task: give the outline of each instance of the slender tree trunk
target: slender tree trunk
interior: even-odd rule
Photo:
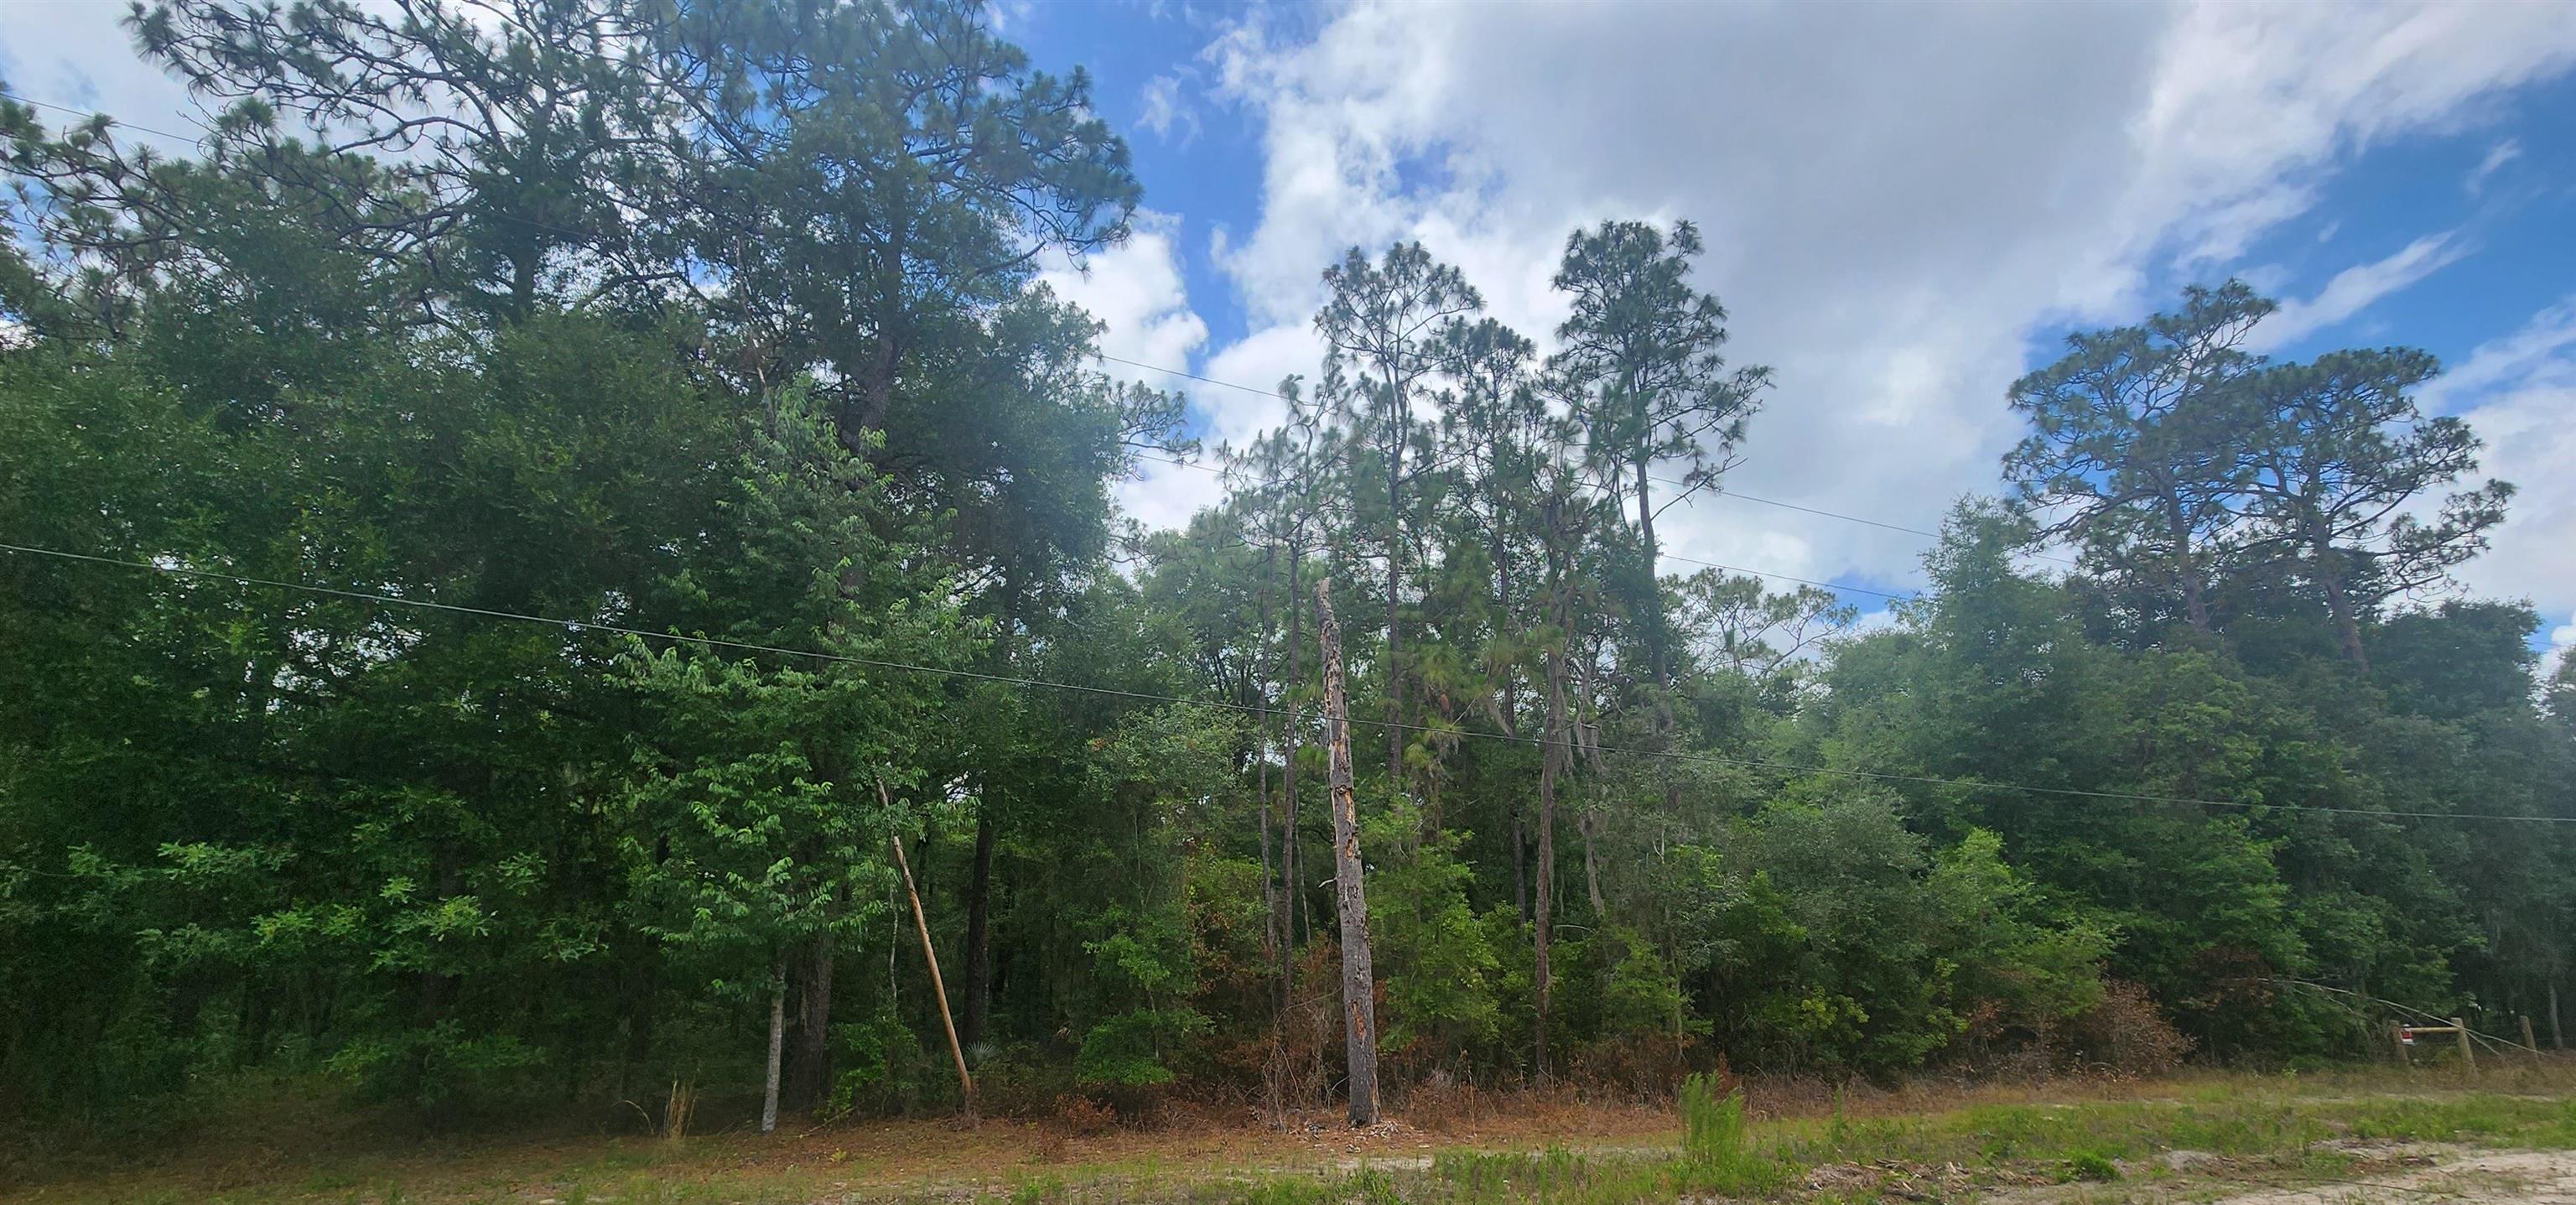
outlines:
[[[771,996],[763,1100],[760,1129],[763,1134],[774,1132],[779,1110],[782,1058],[784,1047],[786,983],[783,962],[773,967],[771,979]]]
[[[1287,697],[1284,739],[1283,800],[1280,925],[1284,940],[1279,966],[1282,997],[1293,1001],[1296,901],[1302,898],[1299,874],[1299,756],[1302,732],[1297,714],[1295,692],[1302,685],[1301,578],[1301,550],[1293,546],[1290,552],[1287,625],[1288,673],[1283,690]]]
[[[1658,539],[1654,529],[1654,515],[1651,498],[1650,458],[1640,456],[1634,464],[1638,500],[1639,528],[1646,575],[1647,646],[1654,683],[1659,690],[1668,686],[1670,681],[1663,601],[1660,588]],[[1669,712],[1664,711],[1664,720],[1669,724]]]
[[[1391,520],[1389,531],[1389,573],[1385,601],[1385,620],[1387,627],[1387,669],[1388,771],[1391,785],[1401,790],[1405,738],[1403,705],[1404,685],[1401,658],[1399,592],[1401,558],[1396,550],[1399,537],[1395,522]]]
[[[1650,458],[1641,457],[1635,464],[1641,534],[1646,571],[1649,662],[1656,690],[1655,707],[1657,747],[1669,750],[1674,742],[1675,716],[1670,695],[1674,685],[1659,568],[1660,546],[1654,530],[1654,513],[1651,500]],[[1606,918],[1593,839],[1599,818],[1587,811],[1584,824],[1587,888],[1596,918]],[[1661,760],[1658,771],[1663,777],[1667,817],[1681,812],[1681,787],[1670,760]]]
[[[1400,631],[1400,585],[1403,574],[1402,548],[1403,510],[1401,491],[1403,462],[1409,438],[1406,409],[1409,397],[1409,381],[1397,378],[1391,370],[1389,385],[1392,408],[1389,420],[1394,437],[1389,448],[1387,480],[1389,510],[1386,531],[1388,575],[1385,598],[1385,618],[1387,631],[1388,767],[1390,786],[1402,790],[1403,752],[1405,742]]]
[[[825,1105],[830,1090],[829,1031],[835,969],[835,951],[832,939],[827,933],[816,938],[801,978],[794,1050],[787,1062],[793,1073],[787,1082],[787,1107],[796,1112],[815,1112]]]
[[[1257,795],[1259,803],[1259,843],[1265,923],[1264,953],[1276,963],[1285,947],[1284,912],[1279,882],[1274,876],[1273,833],[1274,802],[1271,792],[1269,757],[1273,720],[1272,698],[1263,675],[1256,675],[1255,687],[1261,700],[1258,727],[1261,736],[1257,744]],[[1259,605],[1258,640],[1265,645],[1270,631],[1272,595],[1276,584],[1277,548],[1272,546],[1265,549],[1264,568]],[[1284,979],[1279,984],[1275,1012],[1283,1015],[1288,1005]]]
[[[990,812],[980,808],[968,888],[963,1015],[959,1034],[965,1045],[974,1045],[984,1039],[992,994],[992,961],[989,925],[991,877],[997,835]]]
[[[1578,829],[1583,841],[1583,853],[1587,898],[1596,921],[1606,919],[1606,905],[1601,886],[1601,869],[1596,837],[1601,824],[1598,808],[1585,808],[1578,819]]]
[[[1322,647],[1330,785],[1336,842],[1336,893],[1339,910],[1343,966],[1342,988],[1349,1084],[1349,1116],[1354,1127],[1371,1126],[1377,1119],[1376,1079],[1377,1061],[1373,979],[1352,768],[1340,635],[1330,600],[1330,576],[1318,581],[1316,596]]]
[[[1551,549],[1548,580],[1551,639],[1546,654],[1547,691],[1543,718],[1533,929],[1534,955],[1533,978],[1535,1017],[1533,1065],[1537,1079],[1544,1084],[1550,1077],[1548,1035],[1552,980],[1550,962],[1555,889],[1555,815],[1560,778],[1567,766],[1569,752],[1565,682],[1571,618],[1561,554]]]
[[[1511,848],[1516,912],[1525,923],[1531,919],[1529,884],[1528,880],[1527,825],[1524,810],[1515,796],[1511,804]]]
[[[1548,652],[1548,687],[1539,788],[1535,885],[1532,895],[1534,956],[1533,987],[1535,1004],[1534,1067],[1537,1079],[1544,1084],[1550,1077],[1548,1038],[1551,986],[1550,961],[1554,904],[1555,818],[1559,779],[1564,767],[1566,749],[1562,725],[1564,706],[1562,650]]]

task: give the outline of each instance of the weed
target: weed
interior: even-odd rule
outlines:
[[[2118,1168],[2110,1158],[2093,1151],[2077,1151],[2066,1158],[2064,1170],[2066,1181],[2083,1181],[2106,1182],[2119,1179],[2121,1174]]]

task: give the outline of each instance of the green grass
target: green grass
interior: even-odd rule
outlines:
[[[1909,1175],[1937,1178],[1944,1197],[2000,1185],[2070,1183],[2070,1202],[2127,1190],[2107,1182],[2134,1180],[2183,1195],[2228,1181],[2311,1183],[2369,1171],[2363,1158],[2336,1140],[2433,1142],[2504,1148],[2576,1149],[2576,1102],[2564,1084],[2518,1084],[2515,1091],[2412,1093],[2424,1085],[2237,1077],[2161,1086],[2161,1098],[1977,1105],[1910,1114],[1853,1115],[1838,1098],[1829,1116],[1781,1119],[1751,1117],[1742,1096],[1696,1080],[1679,1097],[1678,1134],[1663,1149],[1505,1151],[1454,1149],[1345,1170],[1261,1171],[1182,1161],[1151,1153],[1083,1166],[1033,1167],[1015,1177],[860,1186],[839,1153],[794,1168],[770,1162],[756,1143],[719,1141],[706,1148],[626,1141],[574,1149],[558,1160],[462,1161],[438,1179],[404,1182],[393,1163],[366,1155],[267,1173],[233,1167],[221,1181],[174,1187],[102,1181],[91,1191],[77,1181],[52,1183],[38,1200],[249,1203],[290,1200],[326,1205],[521,1205],[548,1196],[566,1205],[793,1205],[863,1199],[909,1205],[1620,1205],[1688,1199],[1824,1202],[1898,1199],[1883,1181]],[[2156,1157],[2167,1151],[2203,1152],[2213,1163],[2169,1168]]]

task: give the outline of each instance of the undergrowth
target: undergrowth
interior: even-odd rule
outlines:
[[[1752,1116],[1743,1093],[1694,1078],[1677,1095],[1678,1142],[1658,1150],[1437,1151],[1426,1161],[1226,1172],[1210,1164],[1167,1166],[1157,1156],[1119,1165],[1035,1167],[999,1176],[970,1167],[942,1180],[873,1184],[839,1159],[795,1168],[772,1162],[756,1139],[713,1138],[595,1152],[548,1168],[490,1166],[475,1179],[469,1161],[435,1180],[404,1178],[379,1161],[310,1168],[265,1184],[245,1185],[236,1166],[224,1182],[152,1187],[111,1181],[51,1183],[39,1199],[50,1202],[312,1202],[322,1205],[475,1205],[552,1198],[566,1205],[614,1200],[624,1205],[788,1205],[864,1199],[914,1205],[1312,1205],[1616,1205],[1659,1200],[1816,1201],[1886,1199],[1874,1176],[1947,1175],[1950,1187],[2118,1180],[2177,1181],[2187,1176],[2155,1158],[2164,1151],[2201,1151],[2251,1178],[2331,1179],[2350,1170],[2356,1157],[2338,1140],[2431,1142],[2576,1150],[2576,1100],[2498,1092],[2395,1096],[2302,1096],[2299,1081],[2246,1079],[2157,1099],[1984,1105],[1917,1114],[1854,1116],[1837,1100],[1829,1116],[1771,1120]]]

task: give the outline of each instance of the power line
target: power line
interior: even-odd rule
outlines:
[[[1938,532],[1750,494],[1721,486],[1715,495],[1925,538],[1939,539]],[[1286,395],[1271,391],[1095,351],[1095,358],[1253,394],[1286,401]],[[1691,483],[1671,478],[1650,476],[1651,481],[1681,489],[1697,489]],[[2070,559],[2039,553],[2030,553],[2034,558],[2072,565],[2078,563]],[[1192,467],[1202,467],[1193,462],[1175,460],[1170,462]]]
[[[1721,487],[1715,495],[1930,539],[1939,539],[1937,532],[1745,493]],[[1250,394],[1284,401],[1291,400],[1279,392],[1096,351],[1093,358]],[[202,141],[202,136],[185,135],[125,121],[109,116],[0,91],[1,98],[78,117],[106,116],[110,123],[157,136],[192,142]],[[1897,600],[1911,600],[1915,595],[1815,582],[1786,575],[1720,565],[1674,554],[1665,554],[1693,564]],[[482,215],[577,239],[592,239],[594,235],[503,212]],[[1679,489],[1698,491],[1690,482],[1650,475],[1650,480]],[[2075,561],[2042,553],[2030,553],[2034,558],[2072,565]],[[1223,470],[1173,458],[1166,463],[1215,471]]]
[[[193,143],[201,141],[203,135],[185,135],[128,122],[110,115],[47,102],[0,90],[0,98],[85,119],[103,117],[112,125],[121,126],[149,134]]]
[[[699,635],[655,631],[601,621],[559,618],[216,571],[1,542],[0,550],[172,575],[307,592],[330,597],[554,626],[574,630],[587,629],[698,646],[778,655],[1016,685],[1042,687],[1153,702],[1189,703],[1254,712],[1263,709],[1250,705],[1191,699],[1080,684],[1058,682]]]
[[[307,592],[325,596],[577,630],[586,629],[713,648],[788,656],[1035,688],[1052,689],[1148,702],[1203,706],[1249,714],[1298,713],[1293,709],[1161,694],[857,656],[755,642],[650,630],[612,623],[552,617],[160,563],[0,542],[0,551],[156,573]],[[2381,810],[2298,804],[2281,804],[2068,788],[1848,769],[1695,752],[1598,745],[1590,747],[1601,753],[1970,790],[2012,790],[2036,795],[2165,805],[2340,814],[2380,818],[2482,820],[2560,824],[2576,823],[2576,817]],[[1351,725],[1499,741],[1544,749],[1544,738],[1354,717],[1346,718]]]
[[[1725,565],[1666,551],[1661,556],[1699,566],[1833,590],[1867,595],[1897,601],[1911,601],[1918,595],[1842,585],[1751,568]],[[1288,401],[1281,393],[1094,351],[1095,358],[1257,395]],[[1937,538],[1933,533],[1720,490],[1721,494],[1826,516]],[[81,117],[104,116],[0,90],[0,98]],[[1160,457],[1138,452],[1140,458],[1215,473],[1223,473],[1222,467],[1174,457]],[[504,213],[486,215],[573,237],[589,237],[581,233]],[[108,117],[109,122],[161,137],[194,141],[186,136]],[[1652,480],[1680,488],[1693,488],[1686,483],[1659,477]],[[1270,479],[1258,484],[1278,484]]]
[[[1921,594],[1893,592],[1816,580],[1769,571],[1724,564],[1683,555],[1666,549],[1657,551],[1660,558],[1721,570],[1837,591],[1870,595],[1895,601],[1915,601]],[[1158,456],[1147,453],[1134,453],[1138,458],[1222,475],[1224,467],[1174,457]],[[1263,479],[1253,483],[1260,485],[1280,484],[1276,479]]]
[[[1274,709],[1246,704],[1171,696],[668,632],[659,632],[602,622],[554,618],[410,598],[0,542],[0,550],[325,595],[363,601],[579,629],[587,628],[641,638],[805,658],[1030,687],[1062,690],[1142,701],[1186,704],[1265,714]],[[2208,807],[2254,808],[2391,817],[2571,823],[2576,817],[2518,816],[2501,814],[2382,811],[2314,805],[2271,804],[2059,788],[1841,769],[1708,754],[1598,746],[1601,752],[1883,781],[1977,789],[2005,789],[2056,796]],[[1705,567],[1903,601],[1919,596],[1843,585],[1706,561],[1666,552],[1665,557]],[[1722,496],[1937,539],[1939,533],[1723,489]],[[1288,400],[1280,393],[1097,352],[1096,358],[1257,395]],[[1540,739],[1352,717],[1349,724],[1422,732],[1434,732],[1544,746]],[[83,118],[103,115],[1,91],[0,98]],[[193,142],[201,139],[109,117],[110,123],[157,136]],[[509,214],[488,215],[576,237],[588,235]],[[1166,462],[1215,472],[1221,469],[1172,458]],[[1690,483],[1654,476],[1656,482],[1690,490]],[[2057,557],[2033,553],[2042,559],[2073,563]]]

